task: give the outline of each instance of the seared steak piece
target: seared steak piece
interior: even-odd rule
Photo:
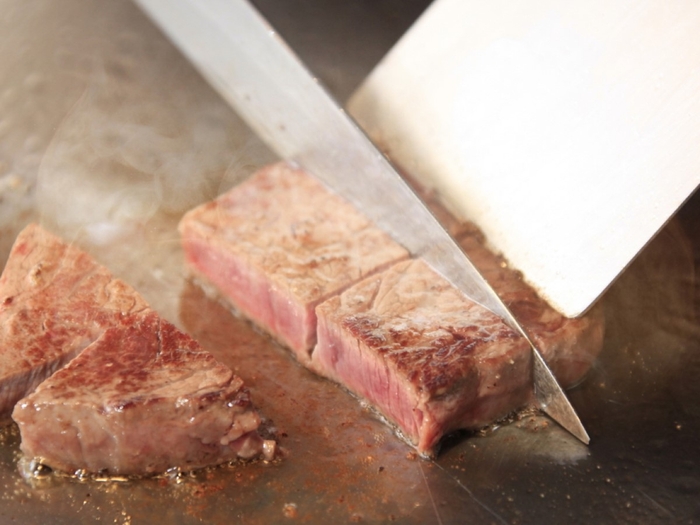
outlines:
[[[257,432],[260,422],[242,382],[194,341],[154,313],[129,317],[106,331],[77,357],[17,404],[12,415],[19,426],[22,438],[21,449],[29,457],[40,457],[44,463],[66,472],[84,471],[131,475],[159,473],[173,467],[189,470],[242,457],[249,458],[260,454],[264,444]]]
[[[531,353],[528,345],[496,316],[467,299],[422,262],[417,260],[399,263],[385,272],[373,276],[318,306],[318,343],[312,355],[312,368],[320,374],[330,378],[372,403],[423,454],[432,454],[441,437],[454,429],[481,427],[530,402],[532,379]],[[589,370],[602,347],[603,323],[599,309],[579,319],[567,319],[551,308],[522,279],[519,273],[508,268],[504,260],[488,250],[476,229],[464,228],[459,241],[472,261],[496,290],[533,339],[563,387],[573,386]]]
[[[520,273],[508,267],[504,258],[496,255],[487,248],[481,233],[474,227],[458,235],[458,242],[485,278],[493,287],[527,332],[546,360],[548,365],[563,388],[569,388],[580,382],[590,369],[602,348],[604,332],[604,323],[601,306],[597,306],[584,316],[577,318],[567,318],[548,305],[523,279]]]
[[[313,179],[282,163],[261,170],[252,179],[211,203],[191,211],[179,224],[188,261],[195,274],[216,285],[240,310],[293,349],[302,364],[339,383],[370,402],[393,423],[422,454],[432,454],[442,436],[455,429],[482,427],[532,401],[531,355],[529,345],[496,316],[466,298],[420,260],[407,260],[406,252]],[[602,347],[603,325],[599,309],[580,319],[566,319],[547,305],[504,260],[489,251],[475,226],[455,220],[432,199],[432,204],[473,261],[519,319],[543,353],[562,385],[569,386],[582,379]]]
[[[84,252],[33,224],[19,234],[0,281],[0,386],[2,409],[7,417],[14,406],[13,417],[20,427],[23,452],[61,470],[109,471],[114,474],[149,474],[173,467],[192,468],[274,451],[273,442],[264,442],[257,434],[259,421],[240,379],[200,348],[194,340],[160,318],[131,287],[116,278]]]
[[[179,226],[187,261],[196,275],[214,284],[235,307],[295,352],[300,362],[306,362],[316,339],[315,307],[319,302],[339,293],[353,283],[408,256],[407,251],[374,226],[350,205],[309,175],[283,162],[262,169],[251,178],[214,201],[201,206],[186,214]]]
[[[400,429],[403,434],[421,453],[429,454],[444,434],[456,429],[481,427],[528,402],[532,382],[529,344],[497,316],[468,299],[419,259],[399,263],[384,272],[366,279],[318,306],[318,343],[312,355],[311,367],[318,373],[340,383],[356,394],[368,400],[385,416]]]
[[[42,381],[73,358],[109,327],[119,322],[123,317],[145,311],[148,305],[132,288],[112,276],[107,269],[99,265],[86,253],[68,244],[36,225],[30,225],[21,232],[16,240],[0,280],[0,418],[8,418],[16,402],[30,392]]]

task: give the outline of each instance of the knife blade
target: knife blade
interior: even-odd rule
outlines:
[[[422,258],[468,297],[501,317],[510,326],[525,337],[532,349],[535,397],[541,409],[572,434],[585,443],[589,443],[589,437],[576,413],[530,338],[505,305],[463,252],[386,159],[338,104],[332,98],[260,14],[245,0],[135,0],[266,144],[281,157],[302,167],[349,201],[378,226],[388,233],[414,256]]]

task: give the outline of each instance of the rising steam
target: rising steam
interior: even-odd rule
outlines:
[[[182,60],[134,60],[133,56],[139,52],[137,38],[116,58],[94,65],[85,91],[56,131],[39,168],[37,188],[37,202],[43,220],[70,237],[80,232],[87,233],[92,243],[99,244],[111,242],[129,233],[135,226],[144,224],[157,213],[178,214],[216,195],[266,161],[271,156],[240,121]]]

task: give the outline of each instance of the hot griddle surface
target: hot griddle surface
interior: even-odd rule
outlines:
[[[22,523],[332,523],[336,522],[465,523],[691,523],[700,521],[700,381],[700,327],[694,313],[697,297],[695,254],[700,248],[700,200],[694,197],[604,297],[607,329],[604,351],[588,378],[569,395],[590,433],[592,444],[586,448],[544,417],[531,415],[482,435],[457,434],[448,440],[436,462],[421,460],[366,408],[338,387],[307,372],[282,349],[187,280],[175,228],[180,215],[190,207],[221,192],[274,158],[131,3],[122,0],[0,1],[0,214],[0,261],[4,260],[17,231],[31,219],[82,245],[118,275],[132,284],[166,317],[181,326],[245,379],[260,410],[276,428],[286,458],[271,464],[236,465],[169,479],[130,480],[23,479],[18,470],[18,435],[11,425],[0,436],[0,521]],[[256,4],[341,101],[345,99],[428,2],[423,0],[359,2],[259,0]]]

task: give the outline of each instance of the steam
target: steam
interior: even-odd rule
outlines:
[[[129,235],[133,229],[146,223],[158,212],[178,215],[200,203],[212,198],[272,157],[235,115],[182,61],[172,60],[161,62],[132,60],[127,53],[93,67],[90,81],[83,94],[56,131],[39,166],[36,196],[43,220],[65,235],[72,236],[80,231],[87,234],[92,244],[107,244]]]

